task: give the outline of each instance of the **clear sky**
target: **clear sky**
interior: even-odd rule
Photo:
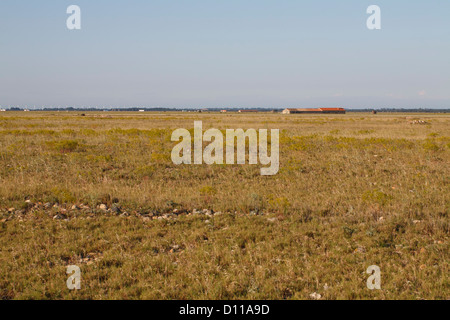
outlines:
[[[395,107],[404,108],[450,108],[450,0],[413,1],[409,0],[180,0],[39,0],[0,0],[0,106],[56,107],[71,106],[126,107],[130,106],[191,107],[330,107],[341,106],[349,108]],[[371,31],[366,28],[367,8],[371,4],[380,5],[382,13],[382,29]],[[66,8],[72,4],[81,6],[81,30],[71,31],[66,28]]]

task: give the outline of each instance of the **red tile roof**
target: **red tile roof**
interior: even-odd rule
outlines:
[[[320,110],[325,111],[345,111],[345,109],[343,108],[319,108]]]

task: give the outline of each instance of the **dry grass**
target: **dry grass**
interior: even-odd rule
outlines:
[[[23,298],[234,299],[307,299],[315,291],[327,299],[449,299],[448,261],[450,116],[445,115],[389,114],[377,115],[359,114],[314,116],[268,114],[88,113],[84,118],[75,113],[7,113],[0,115],[0,296],[5,299]],[[218,165],[174,166],[169,157],[175,143],[170,141],[171,132],[177,128],[192,129],[194,120],[203,120],[203,130],[210,128],[280,128],[280,172],[274,176],[260,176],[259,166]],[[73,293],[65,287],[65,267],[77,263],[82,269],[82,290]],[[382,291],[371,291],[366,288],[367,266],[380,265],[382,273]],[[194,208],[221,211],[220,215],[191,214]],[[99,204],[121,209],[121,215],[97,209]],[[176,216],[156,219],[174,210],[178,211]],[[53,220],[57,213],[64,214],[67,220]],[[73,204],[85,204],[84,208],[71,210]],[[425,120],[425,125],[414,124],[415,120]]]

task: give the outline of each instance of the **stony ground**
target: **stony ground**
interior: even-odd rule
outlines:
[[[449,254],[449,183],[450,118],[445,115],[394,114],[390,115],[351,114],[339,116],[226,115],[211,114],[191,115],[173,113],[159,114],[88,113],[83,117],[75,113],[8,113],[0,117],[0,296],[4,299],[365,299],[446,299],[450,297],[448,270]],[[194,119],[203,120],[204,128],[280,128],[280,172],[274,177],[261,177],[258,166],[174,166],[170,160],[170,133],[177,128],[192,129]],[[68,265],[79,265],[82,273],[82,290],[68,291],[66,270]],[[378,264],[382,274],[382,290],[367,290],[367,267]]]

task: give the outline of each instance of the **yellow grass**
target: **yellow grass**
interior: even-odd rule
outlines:
[[[56,112],[7,113],[0,115],[0,295],[3,299],[38,298],[67,299],[77,298],[112,299],[309,299],[311,293],[317,292],[325,299],[449,299],[448,261],[450,116],[434,114],[381,114],[313,115],[186,113],[88,113],[83,117],[78,113]],[[260,165],[173,165],[169,154],[176,143],[170,141],[172,131],[178,128],[192,129],[194,120],[201,120],[204,128],[280,129],[280,172],[274,176],[260,176]],[[74,293],[66,288],[66,267],[72,263],[82,268],[82,289]],[[367,290],[365,270],[371,265],[379,265],[382,273],[382,291]],[[193,210],[209,209],[222,214],[211,216],[193,214]],[[120,213],[100,210],[99,204],[120,209]],[[60,212],[68,219],[52,219]],[[415,124],[413,120],[424,120],[428,124]]]

